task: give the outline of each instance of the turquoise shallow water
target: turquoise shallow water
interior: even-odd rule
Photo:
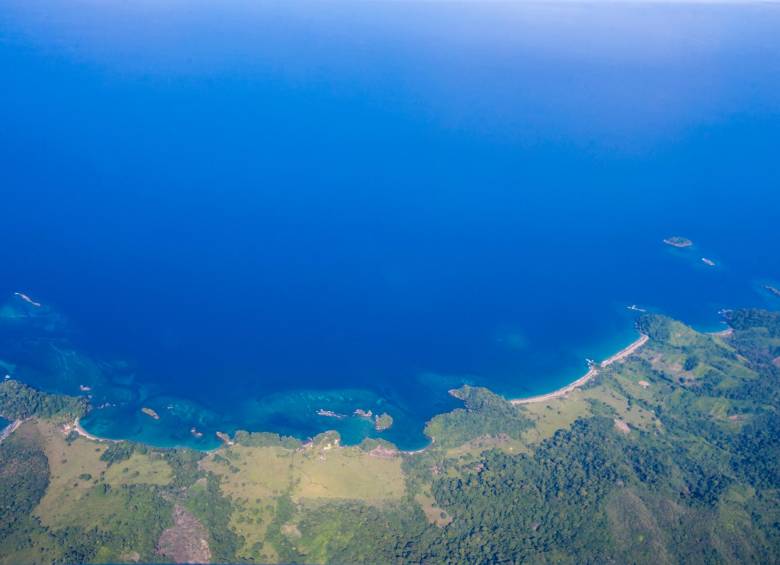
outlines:
[[[63,5],[48,0],[9,1],[0,6],[0,68],[6,78],[0,95],[1,241],[0,296],[10,297],[0,329],[0,356],[15,377],[48,389],[92,396],[93,411],[83,424],[93,433],[166,445],[214,446],[216,430],[267,430],[304,437],[335,427],[351,443],[371,434],[411,449],[425,445],[424,421],[458,404],[446,392],[467,382],[513,396],[547,392],[583,374],[585,357],[605,358],[634,339],[632,304],[676,317],[705,330],[720,328],[720,308],[779,305],[762,285],[780,280],[780,174],[775,163],[780,124],[780,11],[775,6],[356,2],[109,2]],[[353,413],[356,408],[392,414],[394,427],[381,433]],[[691,249],[674,250],[660,241],[677,233],[695,240]],[[14,291],[24,291],[44,307],[22,304]],[[160,421],[140,413],[143,406],[156,410]],[[323,409],[346,417],[317,415]]]

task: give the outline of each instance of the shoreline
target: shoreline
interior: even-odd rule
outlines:
[[[599,374],[599,369],[605,368],[630,356],[643,346],[649,341],[649,337],[641,333],[639,338],[613,355],[597,364],[593,364],[586,374],[574,381],[552,392],[524,398],[507,399],[512,405],[519,405],[543,402],[562,397],[586,384]],[[73,423],[64,425],[62,430],[66,433],[75,432],[80,436],[90,440],[98,442],[116,443],[132,440],[106,438],[97,436],[86,431],[80,424],[80,419],[76,418]],[[414,450],[397,450],[401,455],[413,455],[423,453],[435,443],[435,438],[431,438],[431,442],[424,447]],[[226,446],[224,444],[210,449],[198,450],[207,453],[214,452]]]
[[[598,364],[593,364],[585,375],[570,383],[554,391],[545,394],[522,398],[508,399],[514,405],[518,405],[542,402],[562,397],[575,390],[583,386],[599,374],[599,369],[605,368],[630,356],[647,343],[649,337],[642,333],[639,338],[626,347],[610,357]]]
[[[99,437],[88,432],[81,426],[79,418],[76,418],[72,424],[65,424],[64,428],[65,434],[75,431],[79,435],[85,438],[93,441],[102,442],[116,443],[130,440],[121,440]]]
[[[22,419],[16,419],[10,423],[0,431],[0,443],[1,443],[16,431],[21,425],[25,421]]]
[[[723,338],[731,336],[734,332],[733,328],[729,327],[729,328],[719,331],[714,332],[710,332],[709,335],[717,337],[721,337]]]

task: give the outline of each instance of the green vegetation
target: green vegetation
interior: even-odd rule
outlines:
[[[48,485],[49,471],[48,461],[41,447],[25,435],[17,433],[0,445],[0,540],[7,540],[6,536],[21,529],[21,526],[30,526],[32,511],[44,495]]]
[[[43,393],[15,380],[11,379],[0,382],[0,415],[10,419],[22,419],[32,417],[50,418],[57,416],[74,418],[82,416],[86,412],[87,404],[85,399],[60,395]]]
[[[221,495],[219,478],[211,473],[205,481],[196,482],[188,491],[185,503],[187,507],[207,528],[209,535],[208,541],[213,559],[217,562],[227,562],[234,561],[240,545],[240,540],[238,536],[229,526],[232,509],[230,501]]]
[[[434,439],[437,447],[456,447],[483,436],[495,436],[501,434],[518,439],[531,423],[520,408],[513,405],[505,399],[484,388],[467,386],[451,391],[452,395],[464,401],[465,408],[436,416],[426,425],[425,434]]]
[[[248,432],[240,430],[235,433],[234,439],[235,443],[246,446],[253,447],[284,447],[288,449],[295,449],[301,445],[301,442],[295,438],[287,436],[281,436],[277,434],[265,432]]]
[[[382,413],[381,415],[377,415],[375,421],[375,429],[378,431],[383,431],[388,429],[392,427],[393,423],[393,419],[391,415],[387,413]]]
[[[753,309],[745,309],[727,312],[726,318],[730,326],[736,330],[746,331],[749,330],[756,330],[760,332],[765,332],[771,337],[775,338],[780,336],[780,316],[775,312]]]
[[[465,387],[451,392],[465,407],[432,418],[425,430],[434,443],[423,452],[402,454],[385,441],[369,440],[356,447],[341,447],[337,433],[324,433],[307,443],[273,434],[237,432],[236,443],[205,454],[184,449],[162,450],[125,442],[96,442],[69,434],[61,416],[77,414],[84,406],[75,399],[44,394],[17,383],[3,383],[0,394],[7,415],[29,418],[0,445],[0,563],[161,561],[156,548],[164,529],[172,527],[174,507],[186,508],[197,524],[168,530],[170,545],[186,550],[188,544],[206,544],[213,562],[461,563],[510,562],[603,563],[774,563],[780,547],[780,314],[746,309],[728,314],[733,335],[704,335],[662,316],[644,316],[638,324],[651,341],[629,358],[600,371],[597,379],[563,397],[518,406],[483,388]]]
[[[106,462],[110,466],[116,463],[119,463],[128,459],[131,457],[135,450],[135,444],[128,442],[113,442],[100,454],[100,460]]]

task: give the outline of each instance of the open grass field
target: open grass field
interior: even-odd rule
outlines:
[[[247,503],[260,499],[289,494],[297,501],[305,499],[357,499],[376,502],[399,498],[404,495],[404,483],[400,457],[386,458],[375,456],[356,447],[330,448],[316,445],[294,451],[279,447],[247,447],[238,445],[211,456],[201,464],[203,469],[213,472],[221,477],[222,492],[236,500]]]
[[[112,486],[148,484],[161,486],[169,484],[172,478],[172,472],[169,464],[158,455],[152,456],[146,454],[134,453],[129,459],[110,466],[105,473],[104,481]]]
[[[263,560],[273,562],[278,558],[273,545],[267,542],[267,529],[276,517],[279,497],[288,496],[297,504],[317,504],[325,501],[356,500],[369,504],[379,505],[387,501],[400,499],[406,493],[400,457],[387,458],[377,457],[356,447],[336,447],[329,441],[294,450],[281,447],[252,447],[237,445],[211,454],[199,464],[201,468],[218,476],[222,493],[231,500],[233,508],[228,526],[244,540],[237,555],[244,558],[261,556]],[[293,541],[297,541],[295,523],[282,526],[282,533]],[[312,556],[318,552],[311,547]]]
[[[537,443],[552,436],[557,430],[569,428],[578,419],[595,415],[602,412],[626,422],[632,428],[648,429],[657,424],[654,415],[634,401],[637,397],[650,401],[655,393],[653,376],[641,369],[641,365],[631,358],[601,372],[595,379],[592,386],[574,390],[564,397],[556,398],[544,402],[532,403],[523,405],[524,411],[535,425],[524,433],[523,440],[529,444]],[[641,357],[642,353],[638,353],[637,358]]]
[[[50,465],[50,485],[35,512],[44,524],[56,528],[74,524],[74,516],[78,516],[78,522],[86,526],[95,527],[116,514],[115,504],[121,493],[120,487],[127,485],[164,485],[169,483],[172,475],[170,467],[162,458],[136,453],[127,460],[111,466],[99,458],[106,449],[105,444],[78,437],[70,443],[66,441],[64,432],[60,426],[46,421],[32,421],[25,425],[34,426],[39,434]],[[110,493],[104,493],[103,484],[113,488]]]
[[[220,476],[222,492],[236,500],[249,500],[278,496],[288,491],[291,485],[295,460],[295,452],[279,447],[249,447],[236,445],[211,455],[201,463],[201,467]]]
[[[334,450],[324,453],[317,453],[315,448],[298,457],[294,469],[294,487],[292,493],[294,500],[309,499],[357,499],[369,502],[381,502],[385,500],[396,499],[404,495],[404,482],[400,458],[384,458],[375,456],[353,447]]]
[[[275,517],[277,502],[275,498],[261,498],[248,502],[239,502],[235,504],[234,510],[230,518],[230,528],[243,538],[243,544],[238,553],[239,557],[249,559],[259,555],[266,562],[275,562],[277,558],[276,550],[272,544],[268,543],[266,538],[269,525]]]
[[[73,513],[78,512],[86,516],[83,510],[88,508],[95,511],[91,522],[98,525],[111,509],[100,509],[100,504],[93,504],[87,500],[91,491],[107,468],[107,464],[99,459],[105,449],[104,445],[81,438],[77,439],[69,444],[59,426],[45,421],[34,421],[24,425],[35,426],[42,439],[41,443],[48,459],[50,468],[50,483],[45,495],[34,512],[45,525],[52,527],[64,527],[73,523]]]

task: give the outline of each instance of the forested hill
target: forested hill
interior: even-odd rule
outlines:
[[[23,421],[0,445],[0,563],[177,561],[343,563],[462,563],[511,562],[610,563],[776,563],[780,558],[780,313],[744,309],[727,315],[732,334],[704,335],[668,318],[648,315],[638,323],[650,341],[634,355],[601,371],[596,379],[563,398],[516,406],[484,389],[466,388],[456,391],[465,407],[432,419],[425,431],[436,441],[424,452],[403,454],[387,443],[368,440],[356,447],[339,447],[337,434],[325,433],[306,443],[269,434],[237,433],[233,444],[208,453],[155,449],[125,442],[98,442],[79,436],[69,424],[83,409],[82,401],[40,393],[12,381],[0,383],[0,415]]]

